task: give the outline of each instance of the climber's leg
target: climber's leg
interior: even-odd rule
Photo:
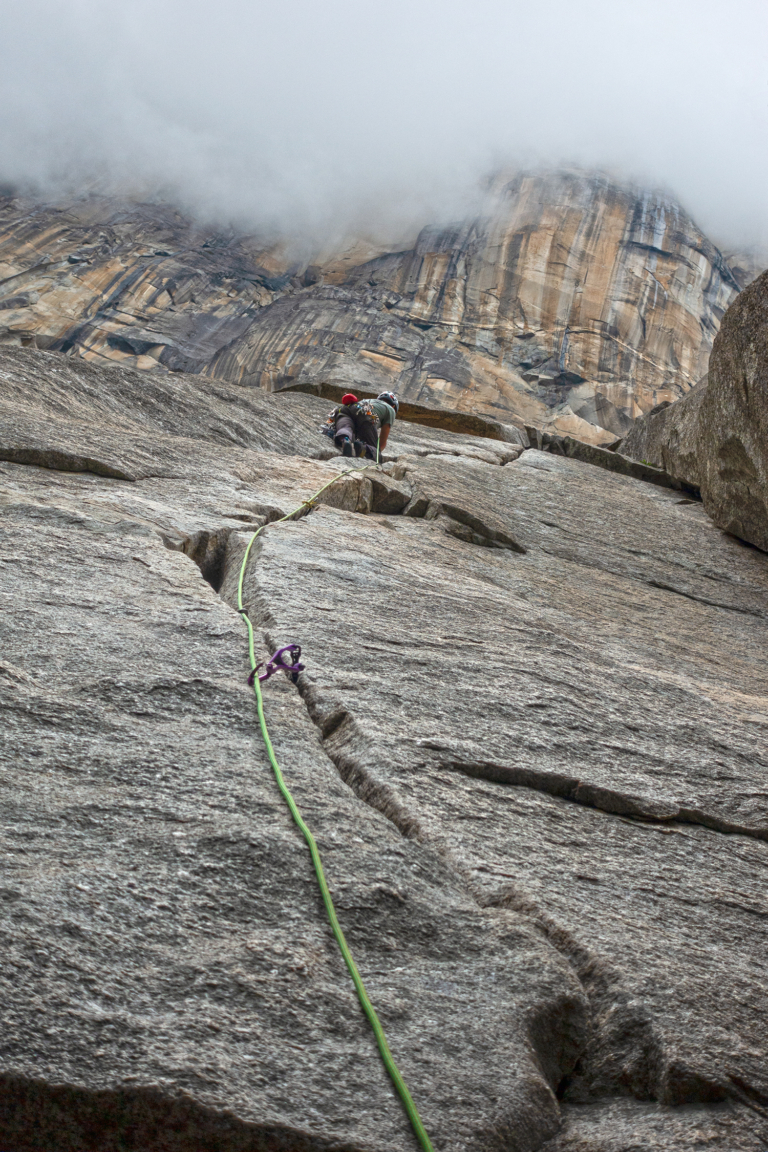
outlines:
[[[367,457],[375,460],[377,455],[378,435],[378,431],[373,421],[366,419],[360,419],[356,421],[356,429],[358,440],[364,445],[364,452]]]
[[[336,447],[343,451],[344,456],[353,454],[351,447],[355,439],[355,428],[353,420],[350,416],[342,415],[337,419],[335,428],[334,441]],[[349,445],[350,450],[346,452],[345,447]]]

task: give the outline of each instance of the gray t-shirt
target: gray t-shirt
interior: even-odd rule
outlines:
[[[387,425],[391,426],[395,423],[396,415],[394,408],[386,402],[381,400],[376,399],[369,402],[371,408],[379,418],[382,426]]]

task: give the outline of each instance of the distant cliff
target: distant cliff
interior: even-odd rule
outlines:
[[[706,372],[709,352],[722,315],[745,281],[675,202],[662,194],[627,189],[596,175],[561,173],[498,180],[488,215],[446,229],[425,228],[407,251],[379,253],[363,262],[340,255],[303,265],[290,264],[280,248],[251,237],[199,228],[165,204],[119,204],[92,198],[53,207],[7,198],[0,205],[0,340],[77,353],[92,361],[111,360],[146,369],[193,372],[270,390],[323,382],[373,390],[393,388],[412,401],[531,423],[599,442],[625,434],[633,419],[662,401],[678,399]]]

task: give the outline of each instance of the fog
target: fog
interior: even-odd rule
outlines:
[[[559,0],[300,0],[121,0],[0,0],[0,181],[51,197],[94,189],[167,198],[206,220],[251,229],[276,229],[321,242],[349,232],[398,238],[419,225],[475,211],[483,182],[496,170],[566,164],[593,167],[674,193],[709,235],[723,245],[766,244],[768,237],[768,7],[764,0]]]

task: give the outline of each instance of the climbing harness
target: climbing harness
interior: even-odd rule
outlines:
[[[382,1060],[403,1105],[416,1137],[424,1152],[433,1152],[429,1138],[406,1084],[392,1056],[384,1031],[367,993],[337,917],[314,836],[305,822],[284,779],[271,742],[264,713],[261,683],[278,670],[286,671],[295,684],[303,667],[299,662],[300,647],[294,643],[277,650],[267,663],[265,673],[259,677],[258,670],[264,663],[256,663],[253,625],[243,605],[243,583],[252,546],[266,525],[262,525],[252,536],[246,548],[240,570],[237,591],[237,607],[247,626],[249,659],[251,670],[248,680],[254,691],[261,733],[278,788],[308,846],[325,908],[335,938],[353,982],[362,1009],[373,1031]],[[359,474],[375,464],[363,468],[341,472],[292,512],[272,523],[281,523],[293,518],[305,508],[311,508],[319,495],[343,476]],[[283,662],[283,653],[289,653],[291,662]],[[377,443],[377,463],[379,455]]]

